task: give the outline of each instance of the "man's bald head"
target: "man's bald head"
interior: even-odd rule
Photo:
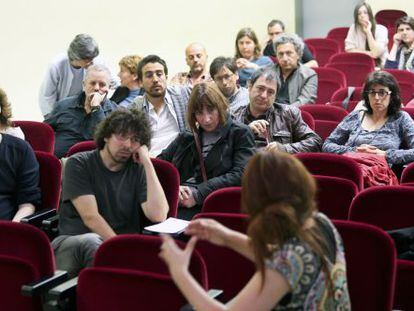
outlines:
[[[186,62],[189,67],[190,67],[190,72],[193,74],[199,74],[205,71],[205,68],[207,60],[207,54],[204,46],[200,43],[190,43],[185,50],[186,58]]]

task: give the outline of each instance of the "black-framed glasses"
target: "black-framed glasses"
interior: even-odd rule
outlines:
[[[367,91],[367,94],[372,97],[375,97],[377,94],[379,98],[383,98],[392,93],[393,92],[389,90],[387,91],[382,89],[378,91],[372,90]]]

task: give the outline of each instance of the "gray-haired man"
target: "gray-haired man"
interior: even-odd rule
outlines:
[[[57,102],[67,97],[77,95],[82,92],[82,82],[84,78],[86,68],[93,64],[105,64],[99,57],[99,49],[95,40],[90,36],[86,34],[78,34],[72,41],[67,52],[57,55],[50,65],[40,90],[39,97],[39,104],[42,114],[45,116],[52,111]],[[111,76],[111,86],[117,85],[117,79]]]
[[[107,67],[103,65],[92,65],[86,71],[83,83],[83,92],[77,95],[66,98],[58,102],[52,112],[47,115],[44,122],[50,124],[55,131],[55,155],[60,158],[64,156],[70,147],[79,142],[92,139],[95,127],[101,121],[110,113],[118,107],[115,103],[107,99],[107,95],[110,81],[110,73]]]
[[[297,35],[281,34],[274,43],[274,48],[278,60],[278,64],[276,64],[276,70],[280,78],[281,84],[277,94],[276,103],[289,104],[295,106],[300,106],[306,104],[315,102],[317,94],[318,80],[316,72],[312,69],[305,66],[299,63],[303,53],[304,43]]]

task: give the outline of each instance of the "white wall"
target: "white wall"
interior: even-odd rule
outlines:
[[[79,33],[88,33],[94,37],[100,46],[101,55],[105,58],[110,68],[117,72],[117,62],[124,55],[134,53],[144,56],[151,53],[159,55],[166,60],[171,75],[178,71],[185,70],[184,49],[187,44],[193,41],[199,41],[205,44],[210,60],[219,55],[232,56],[234,52],[234,42],[236,34],[240,28],[249,26],[255,29],[260,39],[266,35],[266,25],[273,18],[283,19],[289,28],[294,32],[295,1],[271,0],[262,0],[255,2],[248,0],[228,1],[212,0],[208,1],[172,0],[148,1],[120,0],[116,1],[102,0],[42,0],[38,1],[16,0],[2,2],[2,16],[0,20],[0,33],[2,44],[0,51],[0,87],[6,91],[12,103],[15,119],[42,120],[38,104],[38,90],[48,65],[55,54],[66,50],[73,37]]]

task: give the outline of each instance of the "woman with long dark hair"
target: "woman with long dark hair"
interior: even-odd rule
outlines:
[[[288,154],[274,151],[267,151],[255,155],[248,163],[242,182],[242,206],[249,216],[247,236],[229,229],[211,219],[201,219],[191,222],[185,233],[193,235],[185,250],[181,250],[170,237],[164,236],[160,255],[167,264],[173,279],[186,298],[196,310],[350,310],[350,301],[347,286],[344,252],[340,236],[328,218],[316,210],[315,198],[316,186],[315,181],[299,160]],[[208,297],[205,292],[188,272],[188,262],[197,239],[206,240],[214,244],[228,247],[255,262],[257,270],[253,277],[237,296],[226,306]]]

